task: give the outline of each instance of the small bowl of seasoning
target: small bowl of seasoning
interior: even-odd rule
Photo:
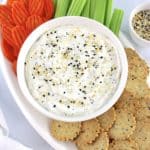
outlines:
[[[134,9],[133,10],[131,13],[129,21],[130,33],[133,40],[139,45],[143,47],[147,47],[150,46],[150,2],[147,2],[143,3],[139,5]]]

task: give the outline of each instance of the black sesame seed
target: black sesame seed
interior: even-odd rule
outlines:
[[[85,90],[81,91],[85,94],[86,94],[86,91]]]
[[[70,108],[69,104],[67,107],[68,108]]]
[[[84,103],[85,102],[81,102],[82,106]]]
[[[87,99],[87,97],[82,97],[85,99]]]
[[[53,105],[54,109],[56,106],[57,105]]]
[[[46,79],[43,80],[46,82],[48,82],[48,80]]]
[[[45,94],[41,95],[44,97],[45,97]]]
[[[52,44],[53,47],[56,47],[58,45],[56,44]]]

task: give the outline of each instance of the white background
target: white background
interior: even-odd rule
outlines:
[[[30,125],[21,112],[15,103],[15,102],[9,91],[5,82],[2,74],[0,69],[0,106],[5,115],[8,126],[10,130],[10,137],[11,137],[19,141],[25,145],[30,147],[34,149],[35,150],[52,150],[52,148],[38,135]],[[138,4],[145,1],[150,1],[150,0],[114,0],[115,2],[115,6],[113,7],[118,7],[124,9],[125,13],[124,21],[122,26],[122,30],[127,36],[129,40],[130,38],[128,31],[128,23],[129,15],[132,9]],[[143,48],[137,47],[139,51],[141,51],[142,54],[145,55],[145,58],[150,60],[150,51],[146,50],[146,53]]]

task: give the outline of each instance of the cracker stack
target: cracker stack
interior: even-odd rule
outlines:
[[[52,121],[51,126],[51,132],[52,136],[58,140],[63,141],[71,141],[75,143],[78,150],[150,150],[150,90],[146,82],[147,77],[149,73],[149,69],[145,61],[140,58],[136,53],[136,52],[130,49],[126,49],[128,60],[129,68],[129,72],[127,84],[125,89],[122,95],[117,103],[108,111],[102,115],[94,119],[87,121],[75,123],[66,123],[58,121]]]

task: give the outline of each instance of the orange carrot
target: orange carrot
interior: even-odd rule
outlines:
[[[33,15],[29,17],[28,18],[26,22],[26,27],[29,32],[31,32],[37,27],[43,23],[43,19],[39,16],[35,15]]]
[[[12,63],[12,68],[15,74],[17,75],[17,60],[14,60]]]
[[[16,57],[14,55],[13,48],[7,43],[8,42],[3,39],[2,40],[2,51],[4,55],[9,61],[14,62],[12,61],[16,60]]]
[[[5,24],[3,23],[13,24],[14,23],[12,17],[11,7],[4,5],[0,5],[0,25]]]
[[[5,40],[6,40],[9,45],[14,46],[15,45],[13,40],[12,37],[12,29],[14,26],[10,24],[6,24],[2,25],[2,36],[4,39]]]
[[[43,10],[44,6],[44,0],[29,0],[29,9],[30,15],[36,15],[43,16],[43,14],[44,8]]]
[[[45,3],[44,8],[44,16],[47,20],[52,18],[54,14],[54,5],[52,0],[44,0]]]
[[[25,24],[25,22],[27,19],[29,15],[29,14],[24,3],[19,1],[17,1],[13,3],[12,6],[12,16],[14,21],[16,25],[22,25],[24,22]]]
[[[17,26],[13,28],[12,31],[12,37],[16,46],[18,47],[16,48],[20,48],[25,40],[28,34],[25,27],[23,26]]]

